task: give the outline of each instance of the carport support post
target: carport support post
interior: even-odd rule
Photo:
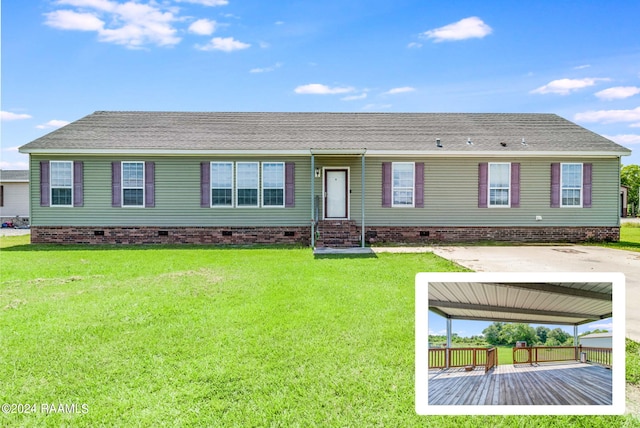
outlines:
[[[449,358],[450,354],[451,342],[452,331],[451,333],[452,327],[452,320],[451,318],[447,318],[447,322],[446,327],[447,331],[446,360],[446,368],[449,368],[450,363]]]
[[[574,346],[578,346],[578,325],[574,325]]]
[[[315,158],[313,154],[311,154],[311,242],[311,247],[314,248],[315,246],[315,209],[314,205],[315,197]]]
[[[361,159],[361,218],[361,247],[364,248],[365,246],[365,156],[363,152]]]

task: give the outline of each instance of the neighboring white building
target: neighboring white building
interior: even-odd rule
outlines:
[[[9,221],[14,221],[15,217],[19,217],[23,220],[29,218],[29,170],[0,170],[0,219],[3,223]]]
[[[606,333],[594,333],[579,337],[579,344],[583,346],[589,347],[608,348],[612,348],[612,335],[611,331]]]

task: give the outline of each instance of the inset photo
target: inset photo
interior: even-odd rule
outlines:
[[[620,273],[421,273],[416,276],[416,410],[419,414],[622,414],[625,408],[624,275]]]

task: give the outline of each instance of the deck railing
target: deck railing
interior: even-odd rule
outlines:
[[[465,367],[470,366],[475,368],[477,366],[486,366],[490,360],[488,357],[489,348],[429,348],[429,368]],[[497,357],[495,351],[492,361],[493,365],[497,365]]]
[[[491,348],[487,350],[487,352],[485,369],[485,373],[487,372],[497,365],[497,355],[496,348]]]
[[[612,367],[612,348],[581,347],[579,352],[582,352],[586,353],[586,357],[588,362],[592,362],[598,364],[608,367]]]
[[[612,352],[612,348],[600,348],[576,346],[565,346],[549,347],[541,346],[539,347],[517,347],[513,348],[513,364],[529,364],[547,362],[572,361],[579,361],[582,353],[586,353],[586,357],[587,361],[610,367],[612,362],[611,358]]]
[[[448,348],[430,348],[428,356],[429,368],[447,368],[447,352]]]

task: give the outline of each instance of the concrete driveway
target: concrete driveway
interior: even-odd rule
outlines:
[[[626,280],[626,336],[636,341],[640,341],[640,253],[592,246],[508,246],[486,247],[482,246],[460,247],[432,247],[434,253],[475,271],[490,272],[621,272],[625,274]]]

